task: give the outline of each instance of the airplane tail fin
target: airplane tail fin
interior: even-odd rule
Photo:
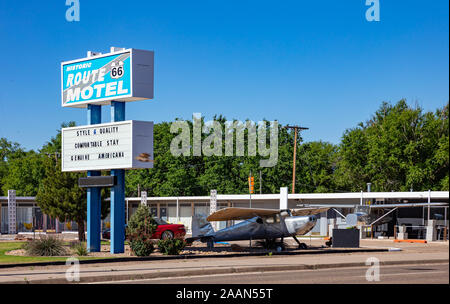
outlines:
[[[214,230],[211,224],[211,223],[206,220],[206,216],[202,215],[194,215],[192,218],[192,237],[187,239],[185,239],[189,242],[200,239],[203,237],[209,237],[213,236],[214,232]]]

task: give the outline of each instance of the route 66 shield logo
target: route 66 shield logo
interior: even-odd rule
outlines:
[[[111,64],[111,77],[115,79],[121,78],[124,74],[124,65],[123,61],[116,61]]]

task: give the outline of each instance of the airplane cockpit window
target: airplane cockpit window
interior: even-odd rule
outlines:
[[[271,217],[266,217],[266,223],[270,224],[274,223],[274,217],[270,216]]]
[[[284,218],[285,217],[289,216],[289,213],[286,211],[281,211],[280,214],[280,216]]]
[[[278,214],[277,214],[273,216],[269,216],[265,218],[267,224],[268,222],[268,224],[279,223],[281,220],[280,215]]]

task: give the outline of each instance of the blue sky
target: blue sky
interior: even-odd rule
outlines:
[[[0,53],[2,60],[0,78],[0,136],[19,143],[26,149],[38,149],[55,134],[61,123],[73,120],[80,126],[86,123],[86,109],[61,108],[60,77],[60,62],[85,57],[88,50],[107,52],[110,46],[155,50],[155,96],[153,100],[127,103],[126,119],[160,121],[172,121],[176,118],[191,119],[193,113],[202,113],[208,121],[215,114],[223,114],[227,119],[276,120],[283,124],[298,124],[311,128],[302,134],[305,141],[323,140],[338,144],[344,131],[370,118],[383,101],[395,102],[404,97],[411,104],[418,104],[430,112],[445,105],[449,98],[449,4],[447,0],[422,1],[380,0],[380,22],[367,22],[365,0],[337,1],[292,1],[232,0],[152,1],[80,0],[81,7],[80,22],[67,22],[65,0],[31,1],[0,1]],[[109,105],[103,108],[103,122],[110,122]]]

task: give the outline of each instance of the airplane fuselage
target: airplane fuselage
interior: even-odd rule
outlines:
[[[312,230],[316,223],[316,218],[313,216],[296,216],[282,217],[278,216],[261,218],[262,217],[256,217],[246,220],[234,225],[215,232],[211,232],[202,236],[202,240],[206,241],[211,238],[215,241],[228,241],[266,239],[273,239],[287,237],[294,235],[303,235]]]

